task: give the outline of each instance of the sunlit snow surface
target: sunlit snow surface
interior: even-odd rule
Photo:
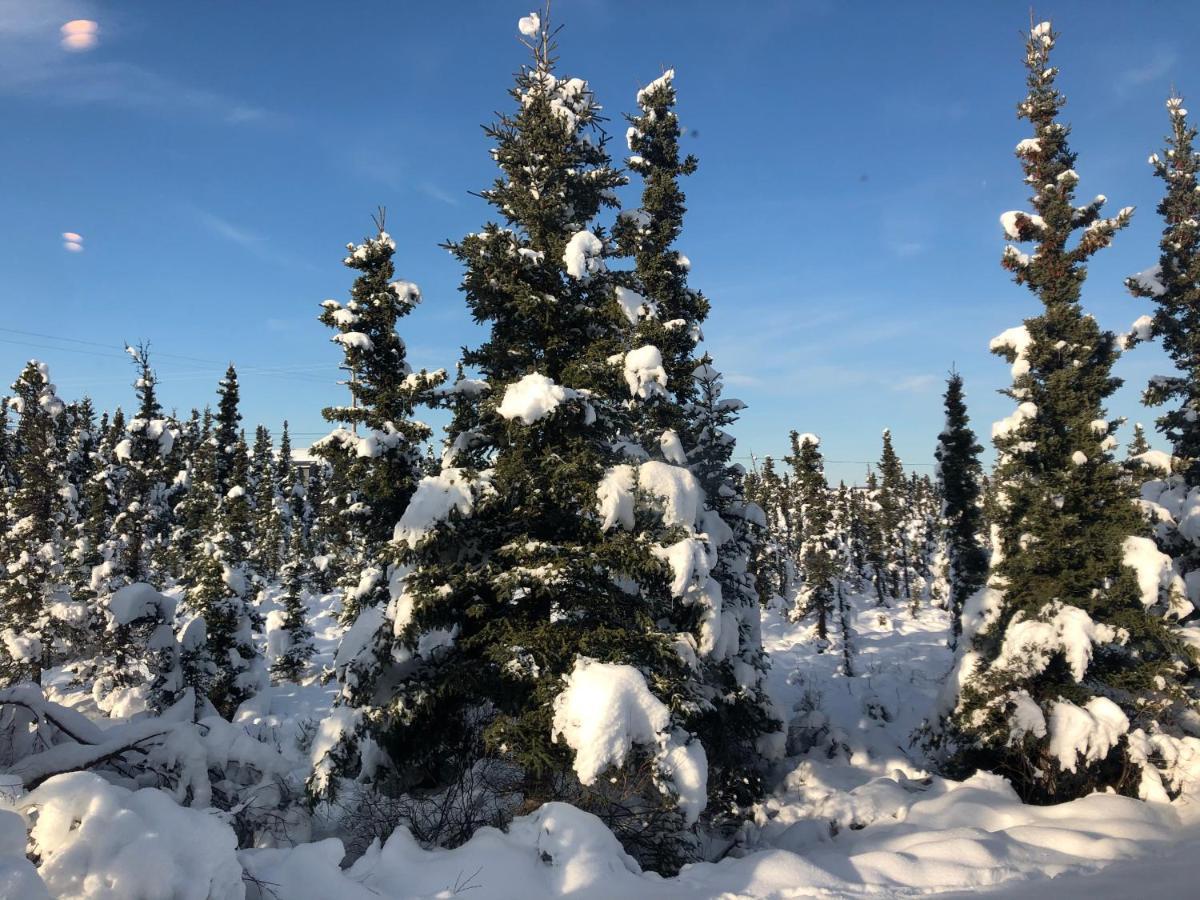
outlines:
[[[950,667],[946,613],[937,609],[876,608],[871,597],[854,597],[851,624],[854,678],[842,675],[843,650],[836,640],[821,653],[810,622],[790,623],[774,609],[764,617],[763,641],[773,660],[769,688],[781,712],[791,721],[791,756],[779,767],[773,791],[757,808],[740,847],[720,862],[694,864],[672,880],[641,872],[597,819],[570,806],[553,803],[515,821],[506,833],[486,828],[457,850],[425,851],[402,829],[343,870],[344,847],[336,837],[278,849],[233,851],[228,826],[210,812],[179,807],[155,791],[132,792],[73,774],[51,779],[31,795],[8,787],[6,805],[31,819],[30,802],[41,801],[50,814],[34,832],[40,870],[26,859],[19,813],[0,810],[0,896],[38,897],[44,880],[53,896],[119,898],[145,885],[148,870],[171,897],[238,897],[313,900],[329,898],[529,898],[850,897],[930,894],[1038,898],[1125,898],[1150,889],[1162,897],[1193,894],[1196,852],[1200,852],[1200,805],[1183,799],[1168,807],[1103,794],[1052,807],[1025,807],[1001,779],[983,773],[960,784],[928,774],[910,737],[935,704],[941,679]],[[319,721],[333,700],[336,688],[311,677],[305,684],[276,686],[242,710],[239,725],[252,735],[270,733],[302,772],[302,723]],[[312,672],[331,663],[339,638],[334,594],[310,600],[318,653]],[[95,715],[92,697],[59,689],[53,698]],[[335,828],[335,823],[317,822],[314,839]],[[248,875],[234,887],[229,877],[238,865]]]

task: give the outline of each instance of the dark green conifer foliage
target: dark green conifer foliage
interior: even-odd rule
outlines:
[[[635,271],[617,276],[615,296],[631,326],[630,347],[654,346],[659,350],[666,379],[665,390],[654,392],[634,408],[630,431],[632,436],[654,456],[661,454],[660,442],[669,431],[680,437],[684,447],[692,447],[687,409],[696,400],[696,345],[710,306],[702,294],[688,287],[689,262],[676,248],[686,210],[680,178],[694,173],[698,163],[692,155],[682,156],[680,146],[681,129],[674,108],[677,100],[671,70],[637,93],[638,114],[628,116],[627,144],[632,154],[628,159],[629,169],[641,178],[641,208],[621,213],[613,230],[613,239],[619,254],[634,258]]]
[[[224,491],[219,500],[220,524],[224,536],[222,548],[226,564],[241,572],[245,570],[252,550],[254,529],[250,471],[250,454],[244,436],[239,433],[227,458],[230,466]],[[222,459],[219,442],[217,460]]]
[[[346,304],[325,300],[320,321],[337,333],[330,339],[339,344],[344,355],[343,368],[352,373],[348,385],[353,405],[326,408],[322,413],[327,420],[349,426],[356,434],[359,426],[367,430],[361,437],[374,443],[368,456],[358,451],[347,460],[337,453],[329,461],[341,460],[350,470],[349,478],[363,497],[369,498],[370,511],[365,520],[366,540],[371,553],[391,538],[392,530],[405,508],[421,473],[423,443],[431,436],[428,427],[413,418],[415,409],[423,403],[429,391],[444,379],[444,373],[414,373],[407,360],[406,346],[396,330],[397,322],[412,312],[421,299],[420,289],[411,282],[396,279],[394,264],[395,242],[385,229],[385,216],[382,208],[375,219],[376,234],[358,245],[348,245],[344,265],[358,272]]]
[[[878,479],[873,469],[867,473],[865,496],[861,508],[864,525],[864,554],[868,571],[875,589],[877,605],[882,606],[887,605],[886,593],[890,590],[887,569],[889,550],[883,526],[884,514],[879,500],[880,490]]]
[[[982,471],[979,456],[982,450],[969,423],[961,376],[957,372],[950,374],[944,396],[945,426],[939,437],[936,451],[938,485],[942,498],[941,525],[947,556],[952,624],[950,647],[956,646],[961,630],[961,617],[964,601],[982,587],[987,578],[988,558],[980,540],[983,529],[980,483]]]
[[[214,510],[220,501],[215,481],[216,439],[213,430],[213,417],[210,409],[206,407],[202,415],[197,434],[187,458],[187,477],[188,489],[175,508],[175,527],[172,543],[179,562],[179,582],[186,587],[192,584],[198,571],[198,548],[210,527]]]
[[[164,416],[157,395],[157,377],[150,365],[149,346],[144,344],[136,348],[127,347],[137,372],[134,388],[138,403],[136,415],[128,421],[123,438],[113,451],[125,470],[121,482],[120,509],[113,528],[122,541],[122,573],[131,582],[145,582],[154,580],[152,561],[160,551],[171,527],[167,477],[167,457],[171,454],[176,431]]]
[[[1102,197],[1077,208],[1072,202],[1076,184],[1075,155],[1067,146],[1068,127],[1057,119],[1065,98],[1054,88],[1057,72],[1048,58],[1056,38],[1047,22],[1032,28],[1026,43],[1028,95],[1017,111],[1035,130],[1016,150],[1031,189],[1034,213],[1006,213],[1001,220],[1011,239],[1037,242],[1036,253],[1028,256],[1009,246],[1002,262],[1042,303],[1041,313],[1027,319],[1019,336],[1010,331],[992,344],[1014,367],[1010,397],[1021,406],[994,438],[999,454],[995,509],[1000,558],[986,594],[964,624],[965,671],[960,672],[961,693],[951,723],[959,748],[956,763],[963,769],[981,767],[1004,774],[1025,799],[1038,802],[1067,799],[1104,787],[1135,794],[1140,768],[1130,762],[1124,737],[1104,758],[1064,768],[1049,751],[1049,735],[1066,703],[1110,714],[1115,703],[1133,727],[1152,730],[1181,698],[1178,674],[1187,654],[1160,619],[1144,609],[1135,573],[1123,563],[1123,541],[1144,530],[1129,484],[1112,458],[1104,402],[1121,383],[1110,372],[1118,353],[1115,335],[1102,331],[1078,303],[1088,260],[1128,224],[1132,210],[1123,208],[1114,218],[1101,218]],[[1001,652],[1015,626],[1027,620],[1062,622],[1084,612],[1098,625],[1090,664],[1071,666],[1063,649],[1051,648],[1047,655]]]
[[[9,408],[10,396],[0,397],[0,493],[14,486],[17,482],[13,462],[15,454],[13,437],[10,433],[9,416]]]

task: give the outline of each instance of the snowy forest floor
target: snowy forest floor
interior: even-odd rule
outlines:
[[[757,808],[736,852],[719,862],[693,864],[671,880],[640,872],[598,820],[569,806],[554,803],[515,821],[506,833],[486,828],[455,850],[423,850],[403,828],[368,849],[347,870],[340,867],[346,852],[334,825],[317,821],[311,840],[290,848],[239,851],[236,862],[246,874],[247,897],[284,899],[445,897],[500,898],[582,897],[586,898],[807,897],[907,896],[920,894],[1116,898],[1153,885],[1160,897],[1190,895],[1200,843],[1200,800],[1153,805],[1114,795],[1097,795],[1051,807],[1024,806],[1001,778],[984,773],[959,783],[930,774],[912,734],[931,713],[952,657],[946,645],[950,617],[941,609],[876,606],[872,596],[847,597],[852,677],[845,674],[840,622],[823,648],[811,621],[792,624],[778,607],[765,611],[762,641],[772,660],[769,688],[779,709],[789,720],[789,755],[777,769],[772,792]],[[315,727],[331,706],[335,688],[314,678],[302,685],[277,685],[242,708],[237,723],[253,736],[276,745],[303,776]],[[310,614],[318,647],[313,672],[331,663],[339,637],[335,594],[313,599]],[[59,688],[51,698],[97,716],[92,696]]]

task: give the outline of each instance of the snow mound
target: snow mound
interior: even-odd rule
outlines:
[[[53,897],[95,900],[126,900],[130,898],[162,898],[166,900],[203,900],[217,897],[239,900],[245,896],[241,867],[236,854],[237,839],[232,829],[212,814],[180,806],[167,793],[150,787],[133,792],[86,771],[55,776],[16,802],[14,807],[30,821],[29,849],[39,859],[38,873]]]

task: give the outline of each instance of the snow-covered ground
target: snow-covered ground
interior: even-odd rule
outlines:
[[[764,616],[764,644],[772,658],[770,689],[779,709],[791,720],[790,755],[777,772],[774,790],[757,808],[736,849],[719,862],[693,864],[671,880],[640,871],[598,819],[564,804],[551,804],[516,820],[506,832],[486,828],[455,850],[425,850],[402,828],[344,868],[345,845],[315,828],[314,840],[291,847],[237,851],[232,831],[219,815],[181,807],[161,792],[112,786],[85,772],[55,777],[28,794],[11,785],[6,804],[23,815],[40,859],[36,870],[28,860],[19,817],[0,811],[0,897],[53,897],[239,897],[314,900],[328,898],[543,898],[843,897],[912,895],[1117,898],[1152,886],[1161,897],[1191,895],[1200,843],[1200,805],[1186,800],[1160,806],[1113,795],[1097,795],[1052,807],[1024,806],[1002,779],[983,772],[964,782],[949,781],[926,772],[913,734],[933,706],[952,657],[946,646],[948,616],[938,609],[877,608],[870,597],[852,597],[850,678],[839,637],[821,651],[810,623],[793,624],[776,608]],[[238,727],[261,739],[267,735],[300,773],[308,762],[305,741],[332,702],[334,687],[314,677],[305,684],[275,686],[242,711]],[[337,643],[336,597],[313,598],[310,611],[319,650],[313,672],[330,663]],[[60,692],[57,699],[94,713],[91,697]]]

